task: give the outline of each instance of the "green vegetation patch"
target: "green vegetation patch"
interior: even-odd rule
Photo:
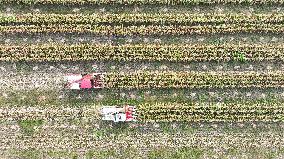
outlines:
[[[30,106],[43,105],[59,105],[61,104],[59,99],[57,99],[59,95],[57,91],[50,91],[38,90],[34,89],[36,90],[20,91],[7,92],[8,96],[7,98],[2,97],[1,99],[0,97],[0,105],[8,105],[19,106],[26,105]]]
[[[243,156],[246,156],[247,158],[256,159],[270,159],[281,158],[283,154],[283,149],[277,149],[271,150],[273,149],[254,148],[241,149],[229,148],[231,149],[227,150],[225,154],[219,157],[222,158],[243,158]]]
[[[86,154],[88,155],[86,155],[88,159],[96,158],[97,159],[103,159],[111,157],[111,156],[116,158],[117,157],[121,156],[117,153],[116,152],[114,149],[109,149],[107,150],[91,150]]]
[[[238,52],[236,52],[233,54],[234,58],[234,60],[242,62],[245,62],[246,60],[245,54],[242,52],[236,51]]]
[[[32,159],[49,158],[61,158],[76,159],[78,158],[78,154],[77,153],[73,151],[57,150],[46,150],[38,149],[30,148],[32,149],[22,150],[16,150],[14,149],[9,151],[9,153],[10,155],[16,158],[27,159]]]
[[[162,159],[160,158],[167,159],[171,159],[175,158],[184,159],[198,159],[202,157],[203,151],[203,150],[196,148],[195,148],[181,147],[183,148],[173,149],[162,148],[150,151],[148,155],[148,158],[153,159]]]
[[[75,152],[61,151],[49,151],[47,152],[47,156],[48,156],[52,158],[65,158],[76,159],[78,158],[78,154]]]
[[[182,159],[196,159],[201,158],[203,154],[203,150],[197,148],[193,148],[184,147],[176,149],[170,148],[163,148],[151,149],[148,153],[144,154],[147,158],[152,159],[173,159],[177,158]],[[128,148],[124,148],[113,150],[115,149],[95,150],[91,150],[86,154],[87,158],[91,159],[92,158],[101,159],[113,157],[116,158],[143,158],[143,157],[139,155],[138,149],[127,147]]]
[[[32,135],[35,131],[34,127],[36,126],[37,127],[43,125],[44,121],[42,120],[20,120],[22,121],[18,121],[18,123],[21,128],[25,134]]]
[[[25,159],[38,159],[43,157],[41,151],[39,150],[33,149],[29,149],[27,150],[16,151],[12,154],[15,154],[18,158]]]

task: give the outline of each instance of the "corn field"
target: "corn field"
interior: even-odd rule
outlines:
[[[284,115],[284,9],[284,0],[0,0],[0,147],[0,158],[96,158],[146,158],[161,159],[159,158],[203,158],[284,158],[283,141]],[[88,74],[90,73],[104,73],[101,80],[102,85],[99,89],[71,90],[67,88],[65,76],[71,74]],[[137,122],[115,122],[102,120],[101,111],[103,107],[130,105],[137,107]]]

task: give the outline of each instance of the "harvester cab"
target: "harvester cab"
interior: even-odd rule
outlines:
[[[78,74],[70,74],[64,77],[67,81],[67,85],[66,83],[65,88],[72,89],[78,89],[76,90],[84,89],[88,89],[95,88],[93,89],[103,88],[104,86],[103,80],[104,76],[105,73],[93,73],[89,74],[84,74],[86,75]]]
[[[135,106],[131,106],[127,105],[123,107],[111,106],[106,106],[102,107],[100,113],[101,111],[102,119],[103,120],[105,120],[117,122],[122,122],[137,121],[136,111],[136,107]]]

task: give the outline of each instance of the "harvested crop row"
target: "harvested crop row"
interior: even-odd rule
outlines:
[[[169,24],[178,25],[182,25],[214,23],[227,23],[259,23],[257,24],[265,23],[284,23],[284,14],[253,14],[249,15],[240,13],[218,14],[211,14],[213,13],[205,14],[190,14],[186,13],[170,14],[158,14],[140,13],[134,14],[124,13],[120,14],[94,14],[90,15],[76,14],[25,14],[10,16],[6,16],[4,15],[0,16],[0,23],[5,25],[10,24],[48,24],[114,24],[141,24],[145,23],[148,25],[152,24],[156,24],[171,25]]]
[[[0,137],[1,141],[0,150],[15,149],[19,149],[24,150],[29,149],[42,149],[49,150],[47,149],[73,150],[80,150],[99,149],[103,148],[106,149],[110,148],[117,151],[118,146],[124,143],[128,143],[127,146],[139,148],[144,151],[150,148],[164,147],[168,146],[173,148],[188,147],[192,147],[213,148],[217,150],[223,149],[227,150],[230,148],[238,148],[243,149],[254,148],[258,149],[277,148],[282,148],[284,142],[283,138],[283,134],[273,132],[265,133],[261,132],[257,133],[247,133],[243,134],[226,132],[224,129],[224,132],[217,131],[206,131],[202,133],[190,132],[192,133],[167,133],[157,132],[153,133],[137,132],[128,131],[118,134],[114,138],[111,134],[107,139],[103,140],[95,133],[88,133],[88,134],[77,131],[66,131],[58,135],[54,133],[47,134],[43,132],[32,137],[27,136],[5,137]]]
[[[57,72],[51,73],[44,73],[36,71],[33,72],[35,73],[22,73],[15,71],[16,72],[5,73],[1,73],[2,77],[0,81],[0,90],[14,90],[12,91],[19,90],[28,90],[41,88],[39,89],[44,90],[57,90],[62,88],[63,86],[63,81],[62,81],[65,74],[60,72],[56,73]]]
[[[65,106],[55,106],[51,105],[48,107],[39,107],[41,106],[35,107],[29,107],[13,106],[15,107],[7,106],[2,106],[0,109],[0,119],[9,121],[22,120],[28,120],[41,119],[48,120],[58,118],[68,119],[85,118],[98,118],[98,111],[95,107],[91,106],[85,107],[87,106],[82,106],[81,108],[77,108]]]
[[[147,26],[143,25],[139,26],[127,26],[119,25],[121,26],[102,25],[92,25],[88,24],[84,25],[80,24],[58,25],[43,25],[39,26],[35,25],[29,25],[7,26],[0,26],[0,34],[10,34],[23,33],[27,34],[44,33],[90,33],[99,35],[110,36],[132,36],[167,35],[193,35],[216,34],[224,34],[247,33],[280,33],[284,32],[284,24],[254,24],[242,23],[240,24],[230,24],[208,25],[195,25],[191,26],[157,25],[151,25]]]
[[[236,121],[240,122],[247,121],[283,121],[284,117],[284,108],[282,104],[276,103],[214,103],[162,103],[150,104],[146,103],[139,106],[139,116],[141,120],[148,121],[168,121],[166,122],[178,121],[205,122]]]
[[[249,5],[258,4],[283,4],[284,0],[232,0],[2,0],[0,3],[5,4],[24,4],[28,5],[43,4],[65,5],[93,5],[110,4],[131,5],[188,5],[209,4],[251,4]]]
[[[181,45],[177,44],[167,45],[161,45],[159,44],[155,45],[151,44],[143,45],[93,45],[89,44],[73,45],[59,45],[50,44],[46,45],[15,46],[0,45],[0,61],[59,61],[66,60],[71,61],[88,60],[111,61],[165,61],[180,62],[203,61],[229,61],[234,60],[238,61],[240,60],[253,61],[276,60],[284,60],[284,45],[235,45],[231,44],[221,45]]]
[[[109,73],[105,75],[104,83],[106,88],[127,88],[131,89],[136,88],[136,89],[151,88],[253,88],[251,87],[260,88],[284,88],[284,73],[280,71],[270,72],[253,72],[249,71],[241,72],[235,72],[229,71],[227,72],[217,71],[215,72],[147,72],[121,73]]]

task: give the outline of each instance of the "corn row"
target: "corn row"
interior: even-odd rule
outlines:
[[[164,103],[160,102],[156,103],[148,103],[150,102],[142,103],[137,105],[138,120],[141,121],[194,121],[192,122],[201,121],[205,122],[222,121],[284,121],[284,106],[282,102],[254,101],[240,101],[242,102],[218,103],[196,102],[179,103],[175,102],[170,102]],[[29,120],[35,120],[42,119],[47,120],[51,118],[54,119],[74,119],[80,117],[96,119],[99,118],[97,110],[94,106],[85,106],[78,108],[70,107],[65,105],[60,107],[57,107],[52,105],[48,107],[19,107],[11,108],[11,106],[4,106],[0,108],[0,119],[4,121]],[[100,107],[103,105],[95,105]]]
[[[147,121],[165,121],[169,122],[176,121],[206,122],[227,121],[236,121],[240,122],[247,121],[283,121],[284,117],[284,105],[281,103],[157,103],[153,104],[146,103],[138,105],[139,112],[139,116],[140,120]]]
[[[244,44],[240,45],[229,44],[225,45],[202,45],[198,44],[194,45],[182,45],[178,44],[164,45],[155,45],[151,44],[143,45],[139,44],[127,45],[112,45],[106,44],[96,45],[88,44],[66,45],[60,45],[49,44],[45,45],[16,46],[0,45],[0,61],[55,61],[68,60],[70,61],[87,60],[116,61],[165,61],[180,62],[203,61],[230,61],[234,60],[237,61],[241,60],[252,61],[277,60],[284,61],[284,45],[248,45]]]
[[[249,5],[258,4],[283,4],[284,0],[1,0],[0,3],[5,4],[24,4],[29,5],[40,4],[44,4],[65,5],[92,5],[111,4],[132,5],[187,5],[208,4],[251,4]]]
[[[0,26],[0,34],[10,34],[23,33],[27,34],[44,33],[79,33],[77,34],[86,33],[90,33],[98,35],[102,35],[113,36],[113,35],[120,36],[132,36],[167,35],[189,35],[220,34],[251,33],[282,33],[284,30],[284,24],[251,24],[245,23],[243,24],[230,24],[208,25],[180,26],[168,25],[151,25],[147,26],[143,25],[139,26],[125,26],[121,25],[117,26],[105,25],[92,25],[88,24],[84,25],[83,24],[55,25],[43,25],[39,26],[35,25],[29,25],[7,26]]]
[[[283,72],[279,71],[271,72],[254,72],[250,71],[240,72],[231,72],[233,71],[225,72],[220,71],[214,72],[171,72],[173,71],[165,72],[150,72],[147,71],[143,72],[137,72],[125,74],[126,73],[110,73],[106,74],[104,81],[105,88],[126,88],[130,89],[157,88],[252,88],[250,87],[259,88],[284,88],[284,76]]]
[[[157,13],[153,14],[146,13],[128,14],[130,13],[115,14],[111,14],[107,13],[105,14],[94,14],[90,15],[76,14],[24,14],[12,16],[0,16],[0,23],[5,24],[13,24],[17,23],[26,24],[109,24],[113,23],[118,24],[141,24],[145,23],[152,24],[160,24],[167,25],[172,24],[187,25],[192,24],[215,23],[238,23],[236,24],[245,23],[259,23],[257,24],[266,23],[283,23],[284,19],[284,14],[252,14],[250,15],[237,13],[221,14],[214,14],[210,13],[202,14],[190,14],[186,13],[168,14],[161,14]]]

